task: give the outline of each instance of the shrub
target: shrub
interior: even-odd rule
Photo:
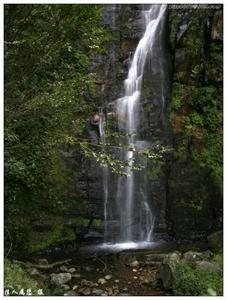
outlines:
[[[191,266],[185,263],[180,263],[177,267],[174,276],[173,289],[174,295],[194,296],[217,295],[222,295],[223,293],[222,281],[222,277],[219,273],[214,273]]]
[[[12,295],[13,290],[18,293],[23,289],[25,291],[28,289],[30,289],[34,296],[37,292],[38,288],[37,282],[29,277],[25,270],[23,270],[18,264],[12,263],[10,260],[6,259],[4,261],[4,287],[5,291],[9,289],[9,295]]]

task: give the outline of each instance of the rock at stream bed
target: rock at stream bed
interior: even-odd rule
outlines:
[[[78,294],[74,291],[69,291],[65,293],[64,292],[64,296],[78,296]]]
[[[72,267],[73,268],[69,268],[68,271],[70,273],[74,273],[76,270],[76,268]]]
[[[62,272],[68,272],[68,268],[64,265],[62,266],[60,266],[59,270]]]
[[[220,230],[220,231],[215,232],[211,234],[207,237],[208,243],[209,248],[213,251],[216,252],[222,249],[223,247],[223,231]]]
[[[106,280],[110,280],[112,277],[112,275],[107,275],[104,277]]]
[[[183,256],[184,261],[185,261],[189,263],[194,263],[198,261],[201,261],[203,258],[203,254],[200,252],[189,251],[183,254]]]
[[[135,260],[131,262],[130,265],[130,266],[134,268],[139,266],[139,262],[136,260]]]
[[[51,279],[51,283],[57,286],[61,286],[66,283],[70,281],[72,279],[72,275],[69,273],[61,273],[57,274],[53,273],[50,275]]]
[[[220,273],[222,270],[214,263],[206,261],[199,261],[201,262],[197,262],[197,266],[198,268],[206,270],[213,273]]]
[[[98,281],[99,284],[103,284],[102,285],[106,283],[106,280],[103,278],[99,278]]]
[[[104,292],[104,290],[100,289],[94,289],[92,290],[92,294],[94,294],[96,296],[101,296]]]
[[[159,272],[159,278],[161,279],[163,286],[165,289],[169,289],[172,287],[173,281],[173,274],[177,265],[179,264],[180,260],[180,253],[176,252],[170,253],[164,258],[162,264],[160,265]]]

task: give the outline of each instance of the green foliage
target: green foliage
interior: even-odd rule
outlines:
[[[223,295],[222,278],[220,274],[201,269],[188,265],[185,263],[180,263],[177,267],[174,273],[174,278],[173,289],[174,295],[181,296],[195,296],[218,295]]]
[[[5,290],[9,289],[10,295],[14,289],[15,291],[19,292],[21,288],[22,289],[30,289],[33,293],[33,295],[37,295],[37,292],[38,286],[37,282],[29,277],[25,270],[21,268],[18,264],[14,263],[7,259],[5,259],[4,262],[4,288]]]
[[[29,219],[45,211],[61,211],[68,207],[70,197],[68,191],[72,176],[65,167],[59,150],[63,148],[73,151],[80,151],[80,144],[72,142],[76,137],[80,137],[84,134],[87,122],[93,110],[93,104],[85,102],[85,95],[87,84],[92,88],[95,74],[89,74],[88,67],[92,56],[103,52],[104,44],[109,38],[100,24],[101,18],[101,5],[70,5],[34,4],[25,5],[21,4],[11,5],[7,3],[4,7],[5,19],[5,111],[5,219],[8,230],[13,240],[13,252],[17,252],[26,250],[26,243],[29,230]]]
[[[214,262],[221,268],[223,268],[223,250],[214,255],[213,259],[212,257],[213,262]]]

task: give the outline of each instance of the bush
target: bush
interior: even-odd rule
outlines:
[[[196,268],[185,263],[180,263],[177,267],[174,276],[173,289],[174,295],[191,296],[219,295],[223,295],[222,276],[219,274]]]
[[[25,270],[21,268],[18,264],[12,263],[10,260],[6,259],[4,261],[4,287],[5,291],[9,289],[9,295],[12,295],[13,290],[17,293],[19,293],[22,289],[26,292],[27,289],[31,290],[31,291],[33,295],[37,295],[38,286],[37,282],[29,277]]]

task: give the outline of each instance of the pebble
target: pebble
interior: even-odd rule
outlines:
[[[81,281],[81,285],[88,286],[86,287],[90,287],[94,286],[94,283],[85,279],[84,279],[82,280]]]
[[[72,291],[67,291],[69,292],[64,293],[64,296],[77,296],[78,294],[76,292]]]
[[[104,277],[106,280],[110,280],[112,277],[112,275],[107,275]]]
[[[61,286],[64,290],[68,291],[66,290],[70,290],[70,286],[66,284],[62,284]]]
[[[136,276],[133,277],[135,280],[139,278]]]
[[[88,296],[92,293],[91,292],[89,288],[87,288],[83,290],[82,293],[83,295]]]
[[[99,278],[101,279],[98,279],[98,283],[103,284],[107,283],[105,282],[107,281],[103,278]]]
[[[39,265],[48,265],[48,260],[46,259],[39,259],[38,262]]]
[[[69,273],[73,273],[77,270],[73,267],[69,269],[68,270]]]
[[[105,292],[103,290],[99,289],[93,289],[92,293],[96,296],[100,296]]]
[[[86,265],[85,270],[88,272],[92,271],[92,268],[88,266],[87,267]]]
[[[62,266],[59,268],[61,272],[68,272],[68,271],[67,267],[63,265],[64,266]]]
[[[131,268],[132,267],[138,267],[139,266],[139,262],[136,260],[130,263]]]
[[[74,285],[73,288],[73,290],[76,290],[78,287],[78,285]]]
[[[116,278],[115,283],[119,283],[119,280],[117,279]]]
[[[134,269],[131,271],[136,272],[137,272],[137,269]]]
[[[73,274],[72,277],[75,278],[80,278],[82,276],[79,274]]]

